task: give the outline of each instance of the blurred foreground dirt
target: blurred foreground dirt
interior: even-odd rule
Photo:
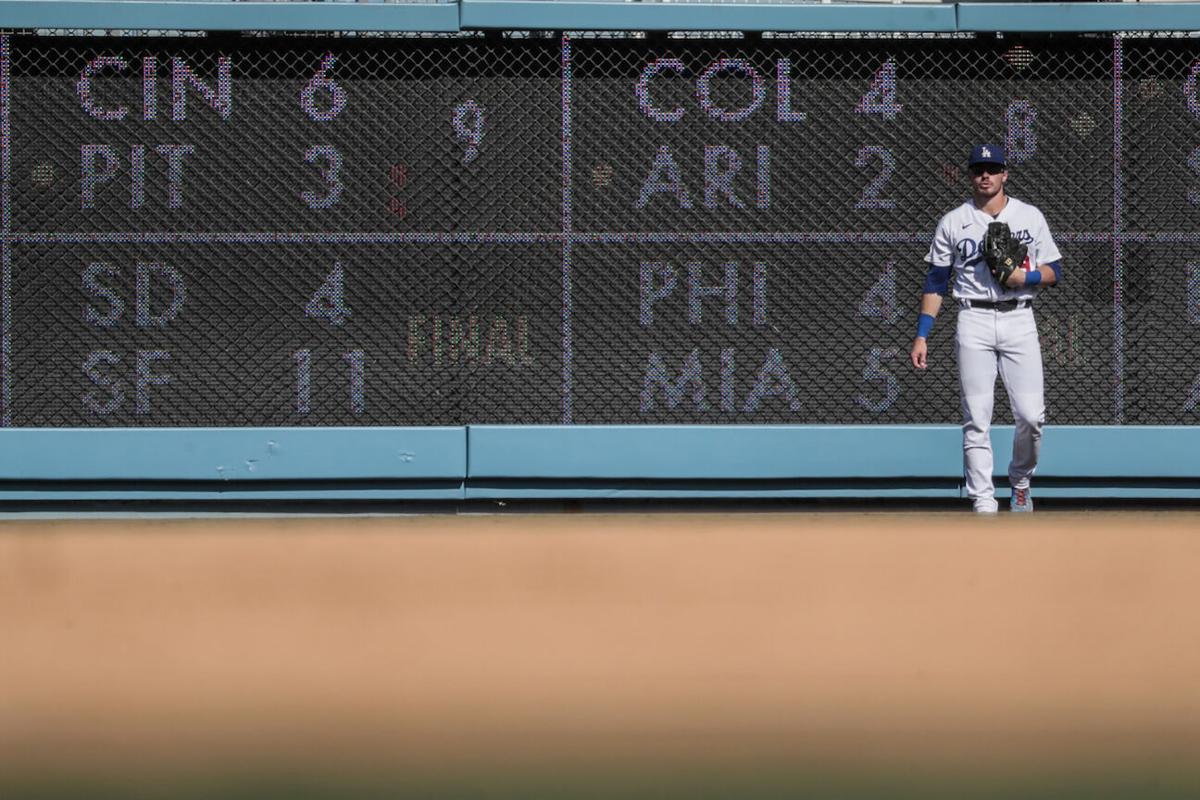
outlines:
[[[972,766],[1181,764],[1200,754],[1200,513],[1051,513],[983,520],[964,514],[661,514],[285,519],[5,522],[0,530],[0,767],[137,769],[151,763],[198,767],[283,763],[372,765],[658,763],[673,759],[732,764],[799,759],[818,764]]]

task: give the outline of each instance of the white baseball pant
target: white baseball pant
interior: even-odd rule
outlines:
[[[1032,307],[1005,311],[976,308],[960,308],[956,329],[956,347],[962,397],[964,464],[965,479],[968,495],[977,505],[994,505],[993,460],[990,432],[993,413],[995,380],[998,371],[1007,391],[1015,422],[1012,459],[1008,470],[1009,484],[1016,488],[1027,488],[1038,463],[1045,413],[1042,357]]]

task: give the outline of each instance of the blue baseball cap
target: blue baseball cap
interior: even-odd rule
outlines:
[[[971,151],[968,161],[968,166],[984,163],[989,163],[1001,165],[1006,167],[1006,154],[1004,148],[1001,146],[986,144],[976,145]]]

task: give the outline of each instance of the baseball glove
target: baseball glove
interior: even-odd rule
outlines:
[[[1002,288],[1007,286],[1007,281],[1014,272],[1021,267],[1027,255],[1027,247],[1013,236],[1008,225],[1003,222],[990,222],[988,227],[984,243],[984,258],[994,278]]]

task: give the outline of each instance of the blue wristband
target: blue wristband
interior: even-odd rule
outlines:
[[[921,313],[918,319],[917,333],[916,334],[917,338],[927,338],[933,328],[935,319],[932,315]]]
[[[1024,285],[1028,287],[1040,285],[1042,278],[1040,271],[1030,271],[1025,274],[1025,281]]]

